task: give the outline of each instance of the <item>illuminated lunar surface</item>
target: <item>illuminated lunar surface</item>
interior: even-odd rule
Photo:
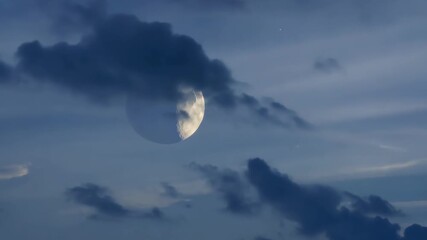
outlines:
[[[129,121],[137,133],[146,139],[156,143],[167,144],[177,143],[191,137],[198,129],[203,119],[205,110],[205,102],[202,92],[190,90],[184,92],[184,98],[180,101],[163,101],[132,97],[128,97],[126,109]]]

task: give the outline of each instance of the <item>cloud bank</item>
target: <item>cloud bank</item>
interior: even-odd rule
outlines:
[[[293,181],[286,175],[272,168],[262,159],[256,158],[248,161],[247,170],[242,174],[233,171],[233,175],[244,176],[252,188],[256,190],[260,203],[273,209],[284,218],[297,223],[299,233],[307,237],[324,235],[331,240],[361,240],[418,240],[427,239],[427,228],[416,224],[410,226],[405,229],[402,237],[400,234],[401,226],[392,222],[384,216],[400,216],[401,212],[397,210],[386,200],[374,195],[364,198],[348,193],[339,191],[330,187],[321,185],[301,185]],[[218,183],[227,182],[236,182],[235,178],[229,181],[225,180],[232,170],[220,170],[212,166],[204,166],[210,171],[203,171],[209,183],[213,183],[213,189],[223,196],[224,192],[223,188],[217,187]],[[246,197],[244,188],[238,187],[241,185],[232,185],[239,194],[239,202],[253,201]],[[224,198],[228,206],[228,199]]]

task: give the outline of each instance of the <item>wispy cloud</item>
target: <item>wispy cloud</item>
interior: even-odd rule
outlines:
[[[92,183],[89,183],[67,189],[65,193],[68,199],[76,203],[90,208],[94,210],[95,214],[90,215],[89,218],[96,220],[109,218],[112,219],[136,218],[143,219],[151,219],[162,220],[164,216],[163,212],[157,207],[152,208],[148,211],[134,210],[126,207],[120,203],[109,193],[109,189]]]
[[[378,147],[382,149],[391,151],[396,152],[406,152],[407,150],[403,148],[395,146],[384,144],[379,144],[379,146]]]
[[[418,165],[421,164],[421,161],[415,160],[411,160],[413,161],[408,161],[406,162],[389,164],[377,166],[368,167],[357,169],[356,168],[356,172],[360,173],[377,172],[388,172],[401,170],[410,168]]]
[[[0,180],[7,180],[15,178],[17,178],[25,176],[29,174],[29,166],[25,164],[20,164],[22,165],[14,165],[0,166]]]

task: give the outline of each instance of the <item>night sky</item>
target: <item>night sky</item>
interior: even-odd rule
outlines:
[[[213,0],[0,0],[0,239],[11,240],[119,240],[427,240],[427,235],[427,50],[427,2],[423,0]],[[129,122],[129,98],[154,104],[183,102],[187,96],[182,91],[183,87],[203,93],[206,104],[203,122],[193,136],[174,144],[160,144],[144,139]],[[149,121],[140,123],[164,129],[152,115]],[[180,110],[178,118],[186,120],[193,116]]]

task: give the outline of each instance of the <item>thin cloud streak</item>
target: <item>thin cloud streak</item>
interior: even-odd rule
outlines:
[[[414,160],[413,161],[409,161],[401,163],[390,164],[379,166],[375,166],[363,168],[355,170],[355,172],[361,173],[378,172],[387,172],[398,171],[404,169],[411,168],[419,165],[423,162],[420,161]]]
[[[23,165],[15,165],[1,166],[0,169],[0,180],[9,180],[15,178],[23,177],[29,174],[29,166],[27,165],[21,164]]]

